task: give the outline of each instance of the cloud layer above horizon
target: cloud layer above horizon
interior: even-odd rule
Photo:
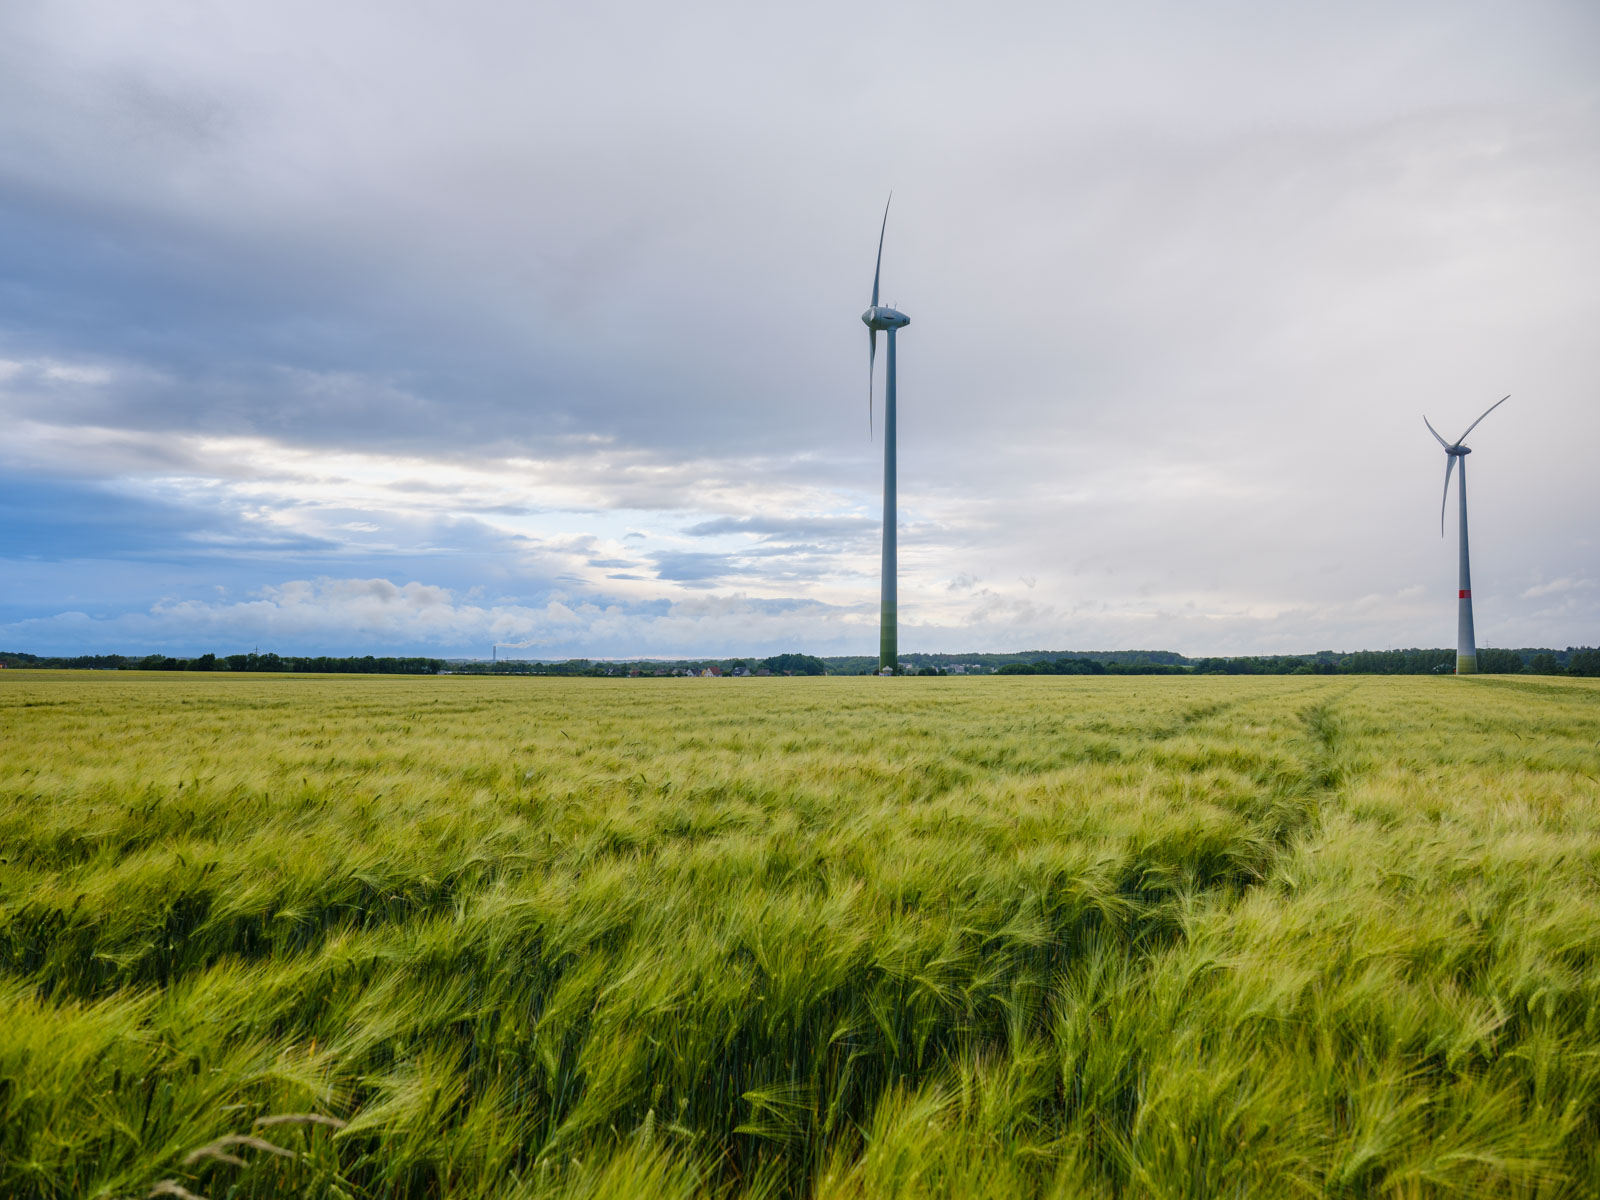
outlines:
[[[881,446],[869,433],[863,326],[883,195],[895,188],[883,268],[885,296],[913,317],[900,342],[901,646],[906,650],[1161,648],[1208,655],[1453,644],[1456,528],[1437,529],[1444,461],[1420,416],[1453,435],[1507,391],[1513,398],[1472,434],[1473,580],[1481,645],[1560,646],[1600,642],[1600,402],[1600,11],[1587,2],[1034,6],[1001,19],[961,5],[661,6],[108,4],[67,1],[7,6],[0,33],[0,650],[387,653],[660,656],[876,650]]]

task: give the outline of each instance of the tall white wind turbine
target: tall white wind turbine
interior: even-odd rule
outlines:
[[[1446,442],[1424,417],[1424,424],[1447,453],[1447,464],[1441,508],[1441,537],[1443,533],[1451,473],[1459,459],[1461,472],[1458,487],[1460,535],[1459,540],[1458,639],[1456,674],[1478,674],[1478,666],[1473,619],[1469,558],[1465,457],[1472,451],[1463,444],[1466,436],[1492,411],[1509,399],[1509,395],[1492,405],[1453,443]]]
[[[909,317],[893,308],[879,305],[879,289],[883,243],[889,206],[886,201],[870,305],[861,318],[869,330],[869,425],[871,421],[877,335],[880,330],[887,333],[883,532],[879,672],[894,671],[898,666],[897,633],[896,382],[896,331],[909,324]]]

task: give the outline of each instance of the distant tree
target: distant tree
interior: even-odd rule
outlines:
[[[1441,670],[1454,671],[1456,652],[1452,649],[1425,650],[1411,649],[1384,651],[1362,651],[1342,656],[1337,662],[1337,672],[1345,674],[1429,674]]]
[[[208,653],[191,660],[187,664],[186,669],[193,671],[212,671],[217,669],[217,656],[213,653]]]
[[[1590,648],[1578,648],[1569,652],[1567,667],[1568,675],[1594,677],[1600,676],[1600,649]]]
[[[1521,655],[1514,650],[1491,648],[1478,648],[1478,670],[1483,673],[1505,674],[1523,673],[1524,663]]]
[[[1001,675],[1032,675],[1038,673],[1033,664],[1021,662],[1011,662],[998,667],[994,674]]]
[[[1105,665],[1094,659],[1070,657],[1062,657],[1050,664],[1053,673],[1068,675],[1098,675],[1107,673]]]
[[[1554,655],[1548,652],[1542,652],[1535,655],[1529,664],[1528,669],[1532,674],[1549,675],[1559,675],[1565,673]]]
[[[798,653],[786,653],[763,659],[761,665],[776,674],[787,673],[798,675],[826,675],[826,665],[820,658]]]

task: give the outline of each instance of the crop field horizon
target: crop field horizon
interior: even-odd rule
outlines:
[[[0,1194],[9,1197],[819,1197],[1580,1197],[1600,1194],[1600,680],[1330,676],[636,679],[3,672],[0,683]]]

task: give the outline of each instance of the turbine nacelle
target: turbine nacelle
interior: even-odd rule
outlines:
[[[1493,404],[1476,420],[1466,430],[1454,443],[1447,442],[1424,416],[1425,425],[1447,455],[1447,466],[1441,503],[1441,538],[1444,534],[1445,510],[1447,503],[1450,482],[1456,459],[1471,453],[1471,449],[1463,445],[1465,437],[1491,412],[1511,397],[1507,396]],[[1466,479],[1464,462],[1462,480]],[[1463,531],[1465,518],[1463,509]]]
[[[861,318],[871,331],[890,330],[907,326],[910,320],[908,316],[890,307],[874,305],[863,313]]]
[[[879,290],[882,252],[889,205],[887,201],[880,229],[880,238],[869,307],[861,316],[869,331],[869,430],[872,422],[873,382],[878,331],[892,332],[909,324],[909,317],[888,306],[880,306],[879,301]]]

